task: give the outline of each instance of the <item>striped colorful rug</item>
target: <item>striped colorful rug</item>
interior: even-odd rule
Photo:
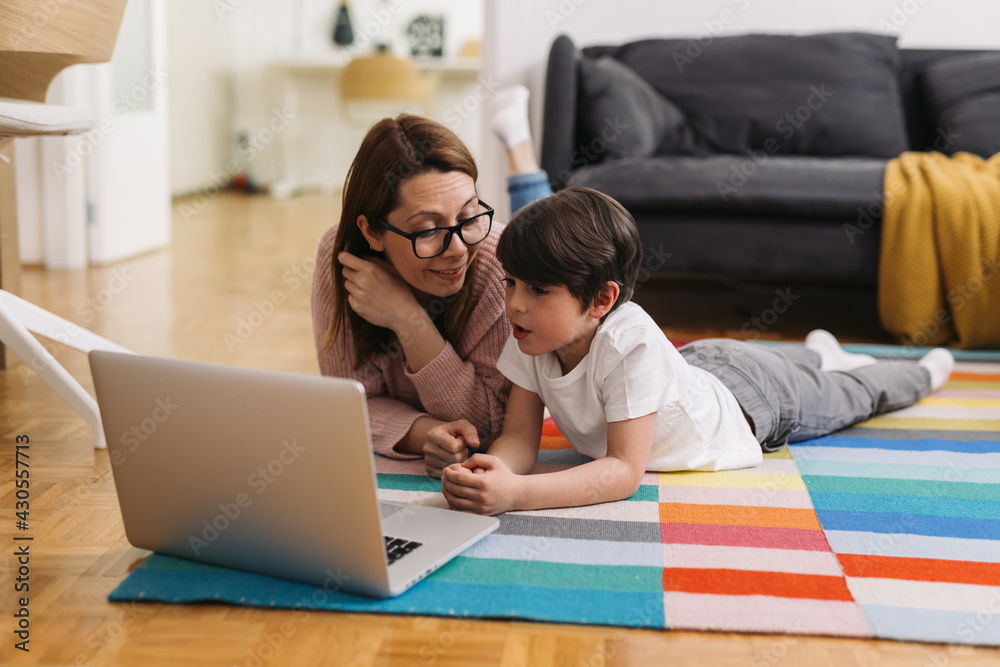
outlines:
[[[767,456],[760,467],[734,472],[647,474],[638,493],[629,500],[589,507],[514,513],[503,516],[497,531],[399,598],[380,601],[154,554],[110,595],[110,599],[176,602],[213,601],[244,605],[500,618],[677,629],[832,635],[991,645],[1000,643],[1000,365],[961,362],[947,386],[916,406]],[[438,483],[422,475],[422,464],[378,459],[379,481],[383,498],[443,506]],[[551,471],[581,462],[551,424],[546,427],[538,471]]]

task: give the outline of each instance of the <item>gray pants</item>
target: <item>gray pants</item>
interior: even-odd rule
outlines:
[[[884,361],[851,371],[824,372],[820,370],[820,355],[800,345],[788,345],[777,348],[728,339],[705,339],[682,346],[679,351],[689,363],[713,374],[729,388],[754,424],[755,435],[764,451],[774,451],[786,444],[823,436],[879,414],[912,405],[930,392],[930,375],[927,369],[912,361]]]

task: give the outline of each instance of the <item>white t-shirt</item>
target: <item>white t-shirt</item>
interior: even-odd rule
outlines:
[[[636,304],[627,301],[612,312],[598,328],[586,357],[565,376],[555,351],[535,357],[521,353],[513,336],[509,337],[496,366],[512,382],[539,395],[559,429],[576,450],[595,459],[607,454],[607,424],[658,413],[657,422],[647,471],[703,470],[712,471],[750,467],[762,462],[762,451],[731,391],[708,371],[689,365],[646,312]]]

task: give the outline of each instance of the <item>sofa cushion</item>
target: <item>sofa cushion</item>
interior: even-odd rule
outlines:
[[[664,143],[668,148],[681,139],[685,122],[683,114],[677,106],[655,91],[642,77],[625,65],[610,57],[600,57],[595,59],[582,58],[579,67],[579,102],[577,114],[577,124],[581,145],[588,146],[593,140],[597,145],[589,147],[592,153],[598,154],[598,161],[613,160],[628,157],[649,157]]]
[[[662,260],[663,268],[668,272],[722,276],[756,282],[777,280],[787,286],[791,283],[839,283],[843,285],[876,286],[881,236],[878,230],[852,235],[848,242],[843,219],[753,212],[701,211],[670,211],[667,217],[657,209],[635,209],[630,211],[635,218],[644,247],[651,258],[667,257]],[[876,313],[873,302],[871,312]]]
[[[642,159],[633,158],[583,167],[572,174],[567,185],[592,187],[612,196],[630,210],[652,208],[664,211],[749,211],[808,216],[858,218],[865,210],[877,220],[881,215],[883,176],[886,160],[877,158],[821,158],[805,156],[753,156],[718,155],[705,158],[686,156],[658,156]],[[862,221],[863,227],[872,223]]]
[[[683,111],[698,140],[719,153],[741,153],[749,149],[771,148],[786,155],[894,157],[908,148],[898,80],[899,57],[894,38],[864,33],[836,33],[800,36],[784,35],[748,35],[714,38],[707,42],[684,39],[650,39],[612,47],[589,47],[582,50],[585,56],[611,55],[634,70]]]
[[[923,71],[923,81],[932,118],[948,139],[944,152],[950,155],[960,151],[967,151],[986,158],[1000,151],[1000,54],[979,54],[966,56],[955,56],[932,63]]]

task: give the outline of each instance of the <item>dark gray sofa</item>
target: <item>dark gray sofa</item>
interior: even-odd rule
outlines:
[[[984,155],[1000,149],[1000,74],[1000,55],[962,50],[897,49],[894,39],[859,33],[805,36],[748,35],[715,39],[698,50],[692,40],[644,40],[616,46],[577,47],[564,35],[552,43],[547,68],[541,162],[556,189],[572,185],[592,186],[615,197],[635,216],[644,244],[670,256],[662,270],[668,273],[719,276],[743,280],[876,286],[884,167],[888,160],[904,150],[974,150]],[[963,78],[933,65],[981,56],[986,60],[973,63],[973,76]],[[957,85],[959,98],[973,92],[973,107],[948,116],[948,86]],[[635,73],[656,93],[625,85]],[[983,124],[991,116],[993,129]]]

